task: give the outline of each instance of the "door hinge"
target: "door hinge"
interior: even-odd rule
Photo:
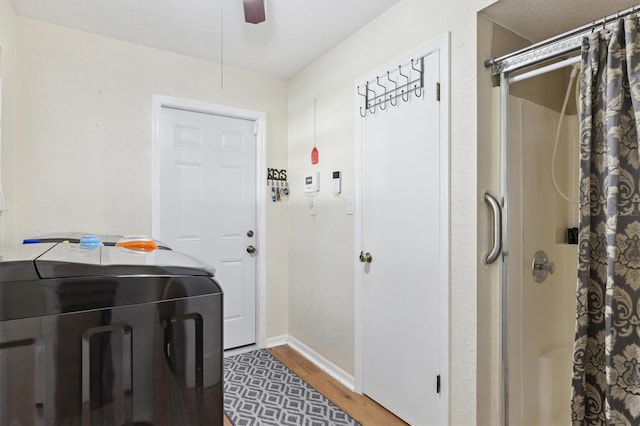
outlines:
[[[436,382],[436,392],[439,394],[441,390],[441,376],[439,375],[437,375]]]
[[[258,135],[259,127],[258,121],[254,121],[254,128],[253,126],[254,135]]]
[[[440,93],[440,83],[438,82],[436,82],[436,100],[439,101],[440,101],[441,96]]]

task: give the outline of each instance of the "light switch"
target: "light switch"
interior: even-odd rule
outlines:
[[[353,215],[354,213],[354,203],[353,196],[348,196],[346,199],[346,214],[349,215]]]

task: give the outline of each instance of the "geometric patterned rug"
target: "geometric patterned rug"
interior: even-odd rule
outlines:
[[[224,358],[224,412],[235,426],[287,426],[360,425],[356,421],[294,373],[265,350],[257,350]]]

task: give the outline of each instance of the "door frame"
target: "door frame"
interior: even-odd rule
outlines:
[[[440,56],[439,66],[440,88],[440,134],[439,138],[440,174],[440,197],[439,201],[441,222],[439,239],[440,253],[440,267],[443,272],[438,283],[438,295],[441,304],[443,321],[440,323],[439,340],[441,367],[441,397],[445,402],[442,406],[442,419],[449,423],[449,393],[450,373],[449,369],[450,339],[450,295],[449,290],[450,274],[450,110],[450,33],[446,32],[426,43],[365,74],[354,83],[355,157],[355,177],[354,194],[355,202],[354,233],[355,237],[354,270],[355,330],[354,367],[355,391],[363,394],[363,367],[364,361],[363,338],[363,290],[362,265],[357,255],[361,249],[363,233],[362,226],[362,118],[359,112],[361,99],[356,86],[364,81],[375,80],[375,77],[383,74],[389,69],[414,58],[438,52]]]
[[[265,251],[267,238],[266,229],[266,135],[267,124],[265,111],[263,112],[180,98],[160,95],[154,95],[152,103],[152,227],[152,235],[158,235],[160,228],[160,151],[159,147],[160,137],[160,113],[162,107],[166,107],[227,117],[254,121],[256,125],[256,240],[257,245],[256,266],[256,347],[263,348],[266,344],[266,272]]]

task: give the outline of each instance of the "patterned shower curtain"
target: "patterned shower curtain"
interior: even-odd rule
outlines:
[[[594,32],[583,41],[580,99],[580,135],[581,139],[579,269],[578,273],[576,334],[574,347],[571,409],[573,425],[640,425],[640,160],[638,154],[638,124],[635,117],[640,116],[640,45],[637,16],[618,20],[611,31]]]

